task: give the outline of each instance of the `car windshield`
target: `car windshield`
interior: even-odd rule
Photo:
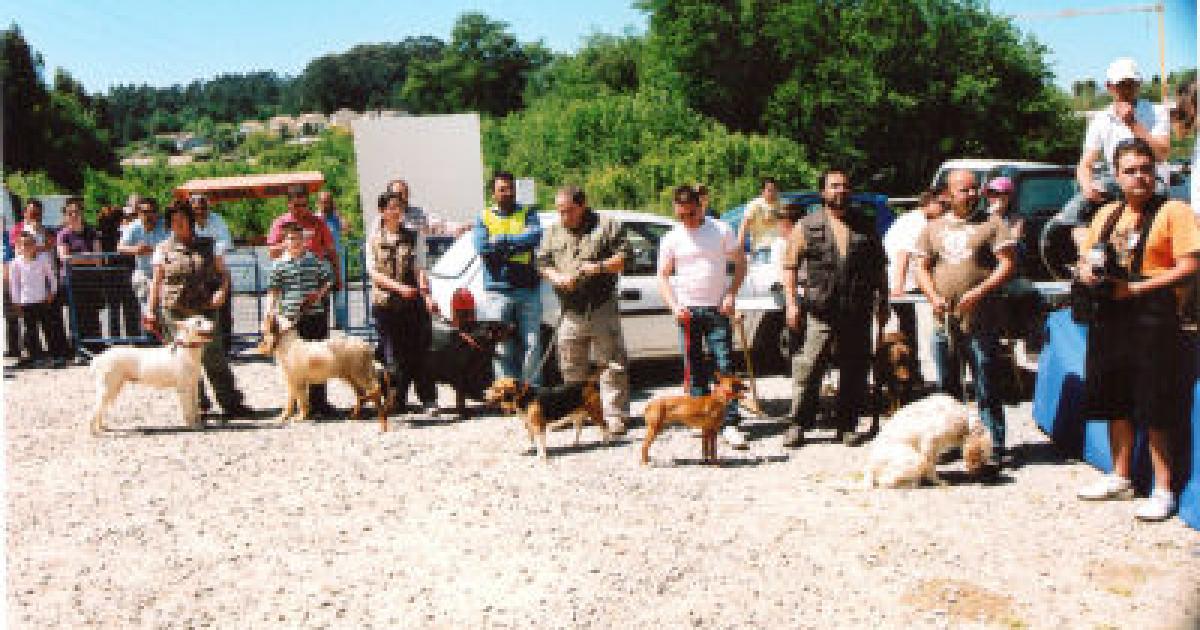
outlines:
[[[429,272],[433,275],[442,278],[456,278],[463,274],[476,256],[470,232],[454,242],[440,257]]]
[[[1079,189],[1074,178],[1066,174],[1054,173],[1041,175],[1035,174],[1027,174],[1021,177],[1016,204],[1017,211],[1024,217],[1047,217],[1057,213]]]

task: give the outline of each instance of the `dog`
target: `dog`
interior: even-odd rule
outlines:
[[[887,488],[916,487],[924,480],[940,486],[946,484],[937,474],[936,465],[941,454],[952,448],[962,446],[965,467],[969,474],[977,474],[983,470],[992,447],[991,436],[979,419],[977,413],[967,405],[945,394],[934,394],[901,407],[875,438],[863,474],[864,488],[883,487]]]
[[[346,381],[354,391],[356,399],[350,415],[356,419],[360,418],[363,403],[369,401],[374,404],[378,412],[381,431],[388,431],[386,391],[388,377],[384,371],[382,379],[374,361],[374,349],[364,340],[340,335],[319,341],[301,340],[292,321],[269,311],[263,322],[261,343],[250,353],[274,357],[286,383],[287,395],[279,423],[288,423],[296,416],[302,421],[308,421],[310,412],[309,386],[337,378]]]
[[[610,433],[603,415],[603,408],[598,385],[599,378],[606,367],[593,364],[583,381],[550,388],[535,389],[529,385],[511,377],[498,378],[486,391],[484,397],[486,402],[497,406],[506,414],[521,416],[531,442],[544,462],[548,459],[546,444],[546,433],[561,423],[573,420],[575,428],[575,442],[577,446],[585,420],[600,427],[604,443],[609,443]]]
[[[515,327],[508,323],[488,321],[476,322],[472,321],[457,327],[435,322],[433,331],[431,348],[424,367],[433,382],[449,384],[454,390],[456,401],[456,415],[460,418],[468,418],[467,399],[483,400],[487,387],[493,382],[492,360],[498,344],[514,335]]]
[[[113,347],[97,355],[91,363],[91,369],[97,380],[97,399],[91,422],[92,433],[97,436],[106,430],[105,417],[108,409],[126,383],[138,383],[162,389],[174,389],[177,393],[184,422],[191,428],[203,427],[199,408],[198,387],[201,371],[201,358],[203,347],[212,340],[215,330],[214,323],[198,314],[179,322],[172,342],[166,346],[153,348],[135,347]]]
[[[702,396],[677,396],[656,398],[649,403],[644,412],[646,431],[641,452],[641,464],[649,464],[649,449],[661,430],[671,424],[683,424],[700,430],[702,441],[702,458],[707,463],[717,463],[716,441],[725,416],[725,411],[731,401],[743,399],[747,388],[743,380],[735,376],[717,374],[710,394]]]
[[[882,335],[874,359],[874,372],[882,398],[882,414],[891,417],[902,406],[912,400],[917,377],[913,370],[913,349],[901,332],[887,332]]]

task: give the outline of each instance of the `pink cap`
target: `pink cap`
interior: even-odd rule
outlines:
[[[1008,177],[1002,176],[993,179],[989,181],[986,187],[986,190],[1006,194],[1012,193],[1013,187],[1013,181]]]

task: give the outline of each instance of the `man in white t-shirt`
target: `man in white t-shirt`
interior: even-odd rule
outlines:
[[[1106,75],[1106,88],[1114,100],[1110,105],[1096,114],[1088,124],[1081,156],[1075,173],[1081,191],[1066,204],[1060,216],[1060,222],[1079,227],[1086,227],[1098,208],[1115,197],[1116,189],[1112,157],[1118,144],[1125,140],[1139,138],[1150,144],[1161,163],[1170,151],[1170,122],[1168,116],[1160,116],[1152,103],[1138,97],[1143,80],[1136,62],[1130,58],[1118,58],[1109,65]],[[1094,171],[1095,163],[1103,158],[1110,172],[1100,179]]]
[[[944,214],[948,206],[945,183],[920,193],[917,207],[900,215],[887,230],[882,241],[888,263],[887,273],[890,302],[900,331],[907,339],[911,347],[916,348],[919,339],[915,303],[911,302],[898,302],[894,300],[919,291],[916,279],[914,260],[918,238],[928,222],[938,218]],[[920,374],[916,353],[912,353],[914,374]]]
[[[678,186],[673,193],[673,208],[680,223],[661,239],[659,249],[658,272],[660,291],[680,326],[685,365],[685,376],[691,396],[708,394],[714,366],[707,365],[704,356],[704,345],[714,357],[717,371],[727,374],[733,372],[731,318],[734,311],[735,297],[745,276],[746,264],[742,248],[731,228],[723,222],[705,216],[695,189],[690,186]],[[745,439],[738,425],[736,403],[731,403],[727,410],[723,438],[733,448],[746,449]],[[726,272],[728,262],[734,263],[732,279]]]

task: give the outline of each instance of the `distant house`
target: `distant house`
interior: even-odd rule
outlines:
[[[153,166],[156,161],[156,157],[144,156],[135,156],[133,157],[128,157],[120,160],[120,165],[127,168],[132,167],[146,167]]]
[[[349,130],[353,121],[363,116],[362,115],[349,109],[344,108],[336,111],[329,116],[329,126],[343,128]]]
[[[292,116],[281,115],[270,118],[266,124],[270,132],[282,135],[290,133],[295,126],[295,120]]]
[[[256,120],[247,120],[240,123],[239,128],[239,133],[244,136],[246,136],[252,133],[262,133],[267,131],[267,126],[262,121]]]
[[[191,164],[194,162],[194,156],[190,155],[175,155],[167,157],[167,166],[176,167]]]
[[[328,126],[328,121],[324,115],[310,112],[301,114],[295,117],[293,130],[296,134],[304,136],[309,136],[318,134]]]

